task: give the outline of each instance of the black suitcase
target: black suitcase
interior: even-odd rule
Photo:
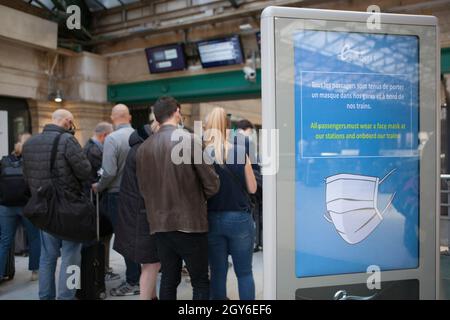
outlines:
[[[104,299],[106,298],[105,277],[105,248],[99,237],[99,201],[98,193],[96,193],[96,211],[97,217],[96,221],[97,225],[97,238],[94,244],[84,247],[81,252],[81,277],[80,282],[81,288],[77,290],[76,297],[81,300],[93,300]],[[91,194],[91,200],[92,198],[92,192]]]
[[[22,222],[19,220],[17,224],[17,227],[15,235],[15,239],[14,244],[15,242],[15,249],[14,251],[16,255],[28,256],[29,252],[28,247],[28,242],[26,233],[25,228]]]

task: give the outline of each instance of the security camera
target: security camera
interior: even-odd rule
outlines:
[[[254,81],[256,78],[256,70],[248,66],[245,66],[243,69],[243,71],[245,75],[245,79],[250,81]]]

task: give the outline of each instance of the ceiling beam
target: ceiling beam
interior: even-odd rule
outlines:
[[[34,0],[34,2],[38,4],[41,8],[46,10],[50,12],[51,14],[52,10],[40,1],[38,0]]]
[[[388,12],[396,13],[407,12],[416,12],[421,10],[434,8],[437,7],[450,6],[450,0],[432,0],[430,1],[426,1],[418,3],[406,5],[402,5],[394,7],[388,9]]]
[[[12,0],[0,0],[0,5],[3,5],[13,9],[17,10],[36,16],[49,20],[51,20],[51,14],[46,10],[42,8],[32,5],[31,4],[24,1]]]
[[[51,0],[55,8],[61,11],[66,11],[66,7],[65,4],[62,3],[58,0]]]
[[[101,11],[93,12],[94,15],[99,16],[107,15],[117,13],[125,9],[126,10],[140,9],[147,6],[151,5],[155,0],[141,0],[133,3],[127,4],[125,4],[122,8],[121,6],[115,7],[109,9],[102,5],[107,11]],[[98,3],[99,1],[97,0],[93,0]]]
[[[232,8],[228,0],[218,0],[218,1],[205,4],[192,5],[188,7],[179,9],[171,10],[166,12],[155,14],[155,9],[152,7],[148,14],[132,19],[128,19],[126,23],[120,22],[103,23],[97,26],[93,31],[93,33],[99,35],[134,27],[138,27],[144,24],[153,23],[156,21],[164,21],[174,19],[178,20],[188,18],[192,16],[204,13],[205,11],[216,10],[220,8],[226,9]],[[131,11],[125,8],[123,10],[110,14],[110,10],[106,11],[104,15],[100,17],[95,14],[95,20],[100,21],[105,18],[107,19],[111,16],[117,16],[120,12],[121,16],[123,11]]]
[[[107,8],[103,3],[98,0],[93,0],[94,2],[98,4],[98,5],[102,7],[103,10],[107,10]]]
[[[238,7],[239,9],[240,3],[238,3],[238,0],[229,0],[229,1],[233,7],[237,9]]]
[[[286,6],[305,6],[320,3],[329,2],[329,0],[284,0],[280,1],[252,1],[252,6],[246,8],[242,6],[237,9],[229,10],[227,12],[205,17],[205,16],[194,19],[190,18],[191,15],[195,15],[196,13],[170,18],[174,20],[174,23],[166,24],[163,26],[159,27],[159,22],[164,21],[164,16],[174,14],[171,12],[157,15],[152,15],[127,21],[126,23],[117,23],[107,26],[98,26],[96,30],[93,30],[93,33],[104,39],[111,37],[123,36],[128,38],[127,34],[134,33],[145,34],[149,34],[157,32],[164,32],[195,27],[199,25],[204,25],[218,23],[232,19],[236,19],[260,14],[264,8],[271,5]],[[184,10],[179,10],[180,14],[187,12],[185,8]],[[213,5],[216,3],[210,3],[207,5]],[[140,29],[138,32],[132,29]],[[228,8],[232,7],[228,4]],[[110,32],[110,36],[106,35]],[[229,1],[224,1],[226,4]],[[101,34],[105,34],[103,37]]]
[[[267,4],[267,3],[257,6],[251,8],[243,9],[242,8],[232,12],[212,16],[205,18],[204,17],[181,23],[176,23],[159,27],[147,27],[138,31],[130,31],[124,30],[123,33],[110,36],[101,36],[93,40],[91,44],[96,45],[113,41],[123,40],[138,36],[140,37],[146,35],[174,31],[182,29],[186,29],[198,26],[223,22],[250,16],[253,15],[258,14],[267,6],[272,4],[276,1],[269,1],[272,3]],[[304,4],[309,4],[312,2],[317,3],[321,1],[326,2],[330,0],[286,0],[284,1],[277,1],[276,0],[277,5],[287,6],[291,5],[292,6]]]

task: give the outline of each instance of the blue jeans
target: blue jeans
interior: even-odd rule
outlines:
[[[68,267],[74,265],[80,267],[81,263],[81,250],[82,244],[75,242],[62,240],[41,230],[41,253],[39,271],[40,271],[39,280],[39,298],[42,300],[54,300],[56,296],[56,292],[55,275],[58,257],[61,256],[61,267],[59,276],[58,293],[58,300],[71,300],[75,298],[76,289],[70,289],[67,285],[67,280],[73,273],[67,273]]]
[[[208,251],[211,276],[210,285],[210,297],[214,300],[223,300],[227,298],[226,286],[228,267],[228,254],[232,257],[234,268],[238,281],[239,296],[241,300],[255,300],[255,288],[252,267],[252,263],[255,231],[254,222],[251,214],[244,212],[225,211],[227,212],[208,212],[209,227],[208,242]]]
[[[20,219],[25,229],[27,236],[29,247],[29,263],[28,267],[30,271],[39,270],[40,244],[40,239],[39,230],[26,218],[22,214],[22,207],[8,207],[0,205],[0,279],[3,278],[8,256],[13,243],[14,242],[18,219]]]
[[[105,194],[104,198],[106,211],[106,215],[108,218],[112,226],[114,233],[117,225],[118,207],[119,193],[114,193],[110,192]],[[141,265],[129,259],[124,257],[126,268],[126,282],[131,285],[139,285],[139,281],[141,273]]]

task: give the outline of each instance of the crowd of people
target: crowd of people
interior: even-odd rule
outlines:
[[[240,299],[255,300],[255,286],[252,268],[253,252],[261,249],[261,178],[254,147],[249,138],[254,127],[247,119],[238,123],[238,133],[231,138],[230,119],[224,108],[216,107],[210,112],[204,122],[201,137],[183,127],[183,118],[180,104],[173,97],[161,97],[149,110],[149,123],[133,130],[128,106],[121,104],[114,106],[111,113],[112,124],[105,122],[98,123],[92,136],[83,149],[74,135],[76,129],[73,115],[65,109],[56,110],[52,116],[52,122],[46,125],[41,133],[36,135],[22,134],[11,155],[2,158],[0,170],[0,283],[8,278],[8,262],[18,219],[22,220],[28,237],[30,257],[29,266],[33,280],[39,280],[39,298],[43,300],[60,299],[77,299],[77,288],[68,285],[72,273],[66,271],[73,266],[83,267],[83,250],[92,246],[93,241],[81,241],[65,234],[66,229],[76,230],[78,226],[67,226],[61,207],[80,208],[81,214],[91,215],[95,212],[73,204],[83,198],[95,201],[93,194],[98,195],[99,220],[92,220],[98,224],[97,239],[104,247],[99,257],[104,260],[105,282],[122,278],[109,267],[110,242],[114,233],[113,249],[123,256],[126,267],[125,281],[109,292],[113,296],[140,295],[141,300],[176,300],[183,267],[188,271],[193,289],[193,299],[227,299],[226,284],[230,255],[237,278]],[[59,221],[57,233],[38,222],[36,217],[53,211],[57,212],[51,219]],[[59,199],[50,202],[48,185],[57,186]],[[55,282],[57,261],[61,256],[61,266],[57,291]],[[197,160],[195,150],[201,150],[202,158]],[[161,276],[158,294],[156,289],[159,272]],[[182,157],[183,161],[174,160],[174,156]]]

